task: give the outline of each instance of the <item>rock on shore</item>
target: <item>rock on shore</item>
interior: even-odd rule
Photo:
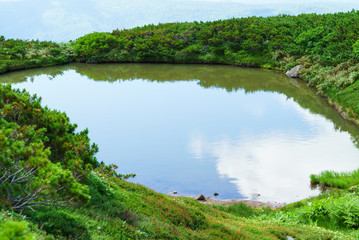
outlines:
[[[294,78],[298,78],[300,77],[300,73],[301,65],[298,65],[296,66],[290,70],[286,72],[286,75],[289,77]]]

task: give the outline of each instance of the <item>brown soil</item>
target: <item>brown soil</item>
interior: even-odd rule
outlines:
[[[266,202],[268,203],[252,200],[236,200],[232,199],[228,200],[219,200],[213,199],[210,197],[205,197],[205,200],[203,201],[198,201],[204,204],[213,204],[224,205],[226,206],[234,204],[243,203],[251,207],[255,208],[264,207],[268,207],[273,209],[278,208],[284,207],[286,204],[287,203],[270,202]]]

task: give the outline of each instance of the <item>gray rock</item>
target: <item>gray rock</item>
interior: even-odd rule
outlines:
[[[252,196],[256,198],[260,196],[262,194],[256,193],[255,192]]]
[[[195,198],[196,200],[200,200],[201,201],[205,200],[205,198],[202,194],[198,194]]]
[[[173,194],[177,194],[177,191],[173,191]]]
[[[220,195],[216,192],[212,195],[216,196]]]
[[[358,192],[359,186],[359,185],[355,185],[349,188],[349,192],[356,193],[354,192]]]
[[[295,78],[299,78],[300,74],[301,65],[298,65],[296,66],[290,70],[286,72],[286,74],[288,77]]]
[[[289,240],[295,240],[293,237],[287,236],[286,235],[286,239]]]

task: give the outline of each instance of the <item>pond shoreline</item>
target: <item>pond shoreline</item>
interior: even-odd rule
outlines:
[[[241,203],[243,203],[251,207],[257,208],[258,207],[268,207],[273,209],[278,208],[284,207],[288,203],[278,202],[264,202],[253,200],[241,200],[235,199],[223,200],[219,200],[213,199],[207,196],[205,201],[200,201],[201,203],[208,204],[229,205]],[[342,115],[343,111],[337,104],[330,104],[330,100],[329,97],[326,97],[326,101],[335,109],[342,118],[346,120],[351,120]],[[246,69],[257,69],[254,67],[249,67],[237,66],[225,64],[194,64],[197,65],[216,65],[229,66],[241,68]],[[308,82],[304,80],[306,79],[299,78],[297,78],[301,81]],[[274,70],[277,72],[281,71],[277,69],[267,69],[270,70]],[[58,66],[63,66],[68,64],[61,64]],[[116,63],[120,65],[125,63]],[[300,201],[304,199],[301,199],[297,201]],[[131,63],[134,64],[139,64],[137,63]],[[160,63],[154,63],[157,64],[162,64]],[[161,63],[164,64],[169,64],[167,63]],[[94,64],[88,64],[91,65],[96,65]],[[175,65],[179,65],[177,64],[172,64]],[[288,80],[290,79],[288,76]],[[150,64],[152,63],[147,63]],[[168,63],[171,64],[173,63]],[[184,64],[179,64],[182,65]],[[261,68],[256,68],[259,69]]]
[[[246,69],[260,69],[273,71],[278,72],[285,74],[285,72],[283,69],[269,68],[265,68],[253,66],[238,65],[234,64],[218,63],[199,63],[193,62],[195,63],[187,62],[149,62],[145,61],[141,62],[130,62],[132,61],[124,62],[106,62],[86,63],[79,61],[73,61],[61,64],[53,64],[41,66],[20,67],[19,69],[14,69],[8,70],[4,72],[0,72],[0,76],[1,75],[13,72],[23,71],[31,69],[41,68],[45,68],[59,66],[63,66],[75,63],[87,64],[91,65],[104,64],[160,64],[187,65],[185,64],[194,65],[214,65],[229,66]],[[339,115],[344,119],[355,124],[355,125],[359,126],[359,119],[348,115],[352,111],[347,109],[335,101],[332,101],[330,97],[326,94],[316,93],[320,96],[326,99],[327,103],[333,108],[334,108]],[[312,89],[319,90],[315,85],[310,85],[308,80],[299,75],[299,77],[294,79],[306,82]],[[292,79],[290,76],[288,79]]]
[[[220,200],[214,199],[210,197],[205,197],[205,200],[198,200],[198,202],[200,202],[204,204],[219,205],[228,206],[242,203],[250,207],[255,208],[265,207],[273,209],[281,208],[287,205],[289,205],[288,204],[284,202],[284,203],[272,201],[273,202],[265,202],[254,200],[250,200],[244,199],[240,200],[232,199],[224,200]],[[194,199],[193,197],[190,198]]]

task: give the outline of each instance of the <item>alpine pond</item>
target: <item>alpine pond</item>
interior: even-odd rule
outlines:
[[[208,65],[128,64],[72,64],[70,65],[16,72],[0,76],[0,82],[11,82],[16,88],[24,88],[31,93],[42,97],[43,103],[54,109],[65,111],[73,122],[78,123],[80,130],[88,127],[91,139],[99,145],[100,151],[97,156],[101,162],[118,164],[120,173],[136,173],[136,177],[131,180],[163,193],[171,193],[176,190],[179,195],[195,195],[199,193],[210,196],[217,192],[217,199],[254,199],[262,201],[292,202],[319,193],[310,189],[309,175],[325,170],[346,171],[357,169],[359,165],[359,129],[353,124],[341,118],[339,114],[301,80],[290,79],[282,73],[264,70],[235,68],[230,66]]]

